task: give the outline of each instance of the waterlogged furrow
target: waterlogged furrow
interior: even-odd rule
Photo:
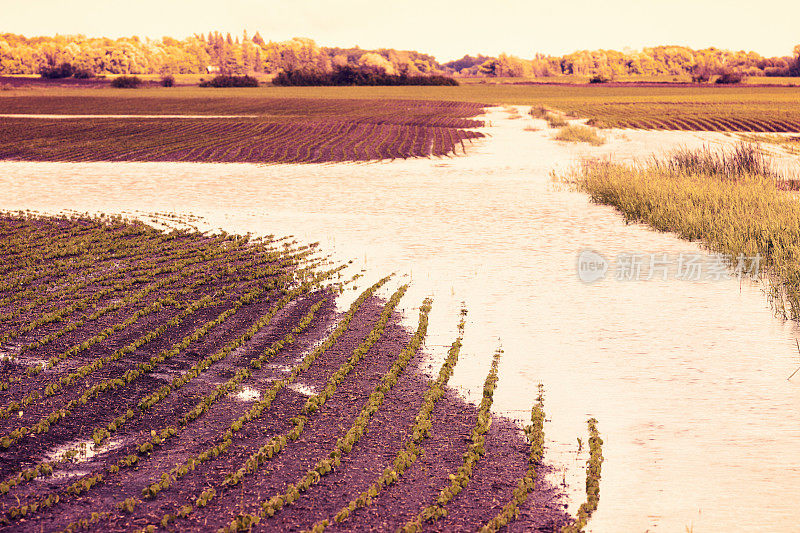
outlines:
[[[462,309],[460,322],[458,326],[458,337],[453,343],[435,381],[431,382],[409,432],[411,436],[406,441],[392,463],[386,467],[377,480],[373,483],[356,498],[352,500],[333,517],[333,521],[338,524],[345,522],[356,510],[371,505],[384,489],[397,482],[402,476],[407,468],[414,464],[423,452],[421,442],[429,436],[432,428],[430,417],[438,401],[444,396],[446,387],[458,361],[464,333],[466,309]],[[320,533],[331,524],[329,519],[324,519],[316,523],[305,532]]]
[[[587,499],[579,508],[576,519],[573,523],[563,527],[561,533],[580,533],[587,524],[590,517],[597,508],[599,501],[600,480],[603,460],[602,451],[602,446],[603,442],[597,428],[597,420],[591,417],[587,422],[589,434],[590,457],[587,463],[586,486],[586,491]]]
[[[499,348],[494,355],[490,371],[485,381],[483,389],[483,396],[475,423],[471,435],[471,443],[464,457],[463,463],[455,474],[450,475],[451,483],[439,493],[436,501],[421,511],[416,517],[396,530],[403,533],[415,533],[423,530],[423,522],[433,522],[447,515],[446,506],[463,488],[470,480],[476,465],[486,452],[485,447],[485,437],[491,423],[491,407],[493,403],[493,395],[496,387],[499,362],[503,352]]]
[[[481,527],[480,533],[496,533],[518,517],[520,507],[527,501],[529,493],[534,489],[538,468],[542,462],[544,451],[544,435],[543,426],[545,418],[543,399],[543,388],[540,383],[537,403],[532,407],[531,416],[531,424],[525,427],[525,434],[530,447],[527,472],[518,482],[513,494],[513,498],[507,502],[498,514]]]
[[[319,482],[322,477],[337,469],[341,464],[342,458],[349,454],[362,437],[372,417],[382,406],[386,396],[396,384],[409,363],[417,353],[427,333],[428,317],[432,303],[432,299],[426,299],[420,308],[419,322],[418,327],[408,346],[400,353],[390,370],[382,377],[381,382],[377,385],[351,427],[337,442],[334,448],[325,458],[318,461],[313,468],[293,484],[289,485],[286,491],[260,503],[260,510],[255,514],[245,513],[238,516],[227,526],[220,529],[219,533],[227,533],[248,530],[262,521],[270,518],[299,499],[301,495]]]

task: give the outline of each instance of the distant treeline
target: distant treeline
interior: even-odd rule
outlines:
[[[713,48],[699,50],[678,46],[662,46],[624,52],[612,50],[579,51],[563,56],[547,56],[538,54],[531,60],[503,54],[497,57],[477,56],[465,56],[458,60],[444,63],[442,67],[461,76],[478,77],[541,77],[571,75],[594,77],[609,80],[622,76],[656,76],[660,75],[691,76],[697,81],[706,81],[713,75],[735,74],[743,76],[800,76],[800,44],[794,48],[794,56],[766,58],[754,52],[735,51]]]
[[[382,69],[362,67],[358,68],[346,66],[336,68],[331,72],[318,72],[303,70],[284,70],[272,79],[273,85],[286,86],[353,86],[357,85],[388,86],[406,86],[415,85],[419,86],[444,85],[455,86],[459,83],[451,77],[439,75],[426,75],[388,74]]]
[[[365,71],[382,71],[388,76],[409,79],[420,76],[515,77],[536,77],[572,75],[612,79],[619,76],[642,75],[690,75],[701,81],[709,75],[735,73],[747,76],[800,76],[800,46],[794,48],[794,55],[766,58],[754,52],[734,51],[712,48],[697,50],[680,46],[658,46],[635,51],[596,50],[576,52],[562,56],[535,55],[531,60],[504,54],[497,56],[466,56],[456,61],[441,64],[431,55],[418,52],[387,49],[334,48],[318,46],[312,39],[299,38],[278,42],[264,40],[259,33],[234,36],[211,32],[206,35],[198,34],[180,40],[169,37],[155,40],[135,36],[115,39],[87,37],[80,35],[29,38],[11,33],[0,34],[0,75],[53,73],[60,76],[60,65],[69,64],[79,75],[212,73],[234,76],[288,72],[316,73],[322,80],[344,68]]]

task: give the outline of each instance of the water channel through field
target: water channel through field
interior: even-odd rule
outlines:
[[[705,265],[713,260],[696,245],[637,225],[626,225],[615,209],[590,203],[586,195],[553,184],[551,170],[565,171],[587,157],[633,158],[678,146],[730,142],[724,135],[669,132],[611,131],[604,146],[569,145],[552,141],[544,123],[497,108],[488,111],[487,138],[468,147],[467,156],[358,164],[270,165],[159,163],[44,163],[0,162],[0,209],[121,213],[175,212],[202,216],[206,225],[240,233],[292,235],[304,242],[319,241],[325,251],[366,271],[367,283],[392,271],[413,284],[403,301],[410,326],[416,323],[415,308],[427,294],[435,296],[428,347],[434,372],[453,338],[462,300],[469,311],[463,354],[452,381],[467,398],[476,402],[494,350],[501,345],[504,351],[494,412],[526,421],[540,382],[545,389],[547,460],[559,470],[550,480],[564,487],[573,514],[582,500],[586,449],[578,453],[578,436],[586,443],[586,418],[595,417],[605,443],[600,505],[590,523],[590,531],[797,531],[796,502],[800,489],[800,375],[786,379],[800,364],[795,338],[800,336],[797,326],[773,317],[760,286],[732,278],[683,280],[672,273],[649,280],[616,280],[620,254],[674,258],[700,255]],[[579,279],[576,267],[579,253],[589,249],[611,260],[607,277],[590,284]]]

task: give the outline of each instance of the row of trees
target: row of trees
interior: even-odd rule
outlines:
[[[800,44],[794,48],[794,56],[766,58],[754,52],[735,51],[713,48],[699,50],[678,46],[664,46],[645,48],[641,51],[587,50],[575,52],[564,56],[547,56],[538,54],[531,60],[503,54],[497,57],[469,56],[444,64],[445,68],[462,76],[476,76],[537,77],[567,75],[594,76],[610,79],[619,76],[644,75],[691,75],[698,78],[709,75],[734,72],[749,76],[800,76]]]
[[[454,86],[459,84],[453,77],[437,75],[424,75],[388,74],[385,68],[379,67],[364,67],[357,68],[346,66],[336,66],[332,72],[317,72],[305,70],[285,70],[273,77],[272,84],[280,86],[372,86],[379,85],[383,86],[440,85],[447,85]]]
[[[0,34],[0,75],[33,74],[58,70],[65,62],[81,73],[104,74],[157,74],[206,73],[212,71],[238,76],[261,73],[271,74],[286,71],[330,73],[342,68],[382,71],[391,76],[437,75],[535,77],[563,75],[599,76],[609,79],[626,75],[698,75],[704,73],[736,72],[751,76],[800,75],[800,46],[794,48],[794,56],[766,58],[754,52],[732,51],[713,48],[699,50],[678,46],[659,46],[636,51],[597,50],[576,52],[563,56],[547,56],[538,54],[530,60],[504,54],[497,57],[468,56],[441,65],[433,56],[417,52],[388,49],[370,50],[320,47],[312,39],[298,38],[280,42],[266,41],[258,34],[234,36],[213,32],[206,35],[199,34],[180,40],[168,37],[156,40],[133,37],[115,39],[86,37],[82,35],[28,38],[13,34]]]
[[[240,75],[302,70],[317,72],[331,72],[337,67],[380,69],[391,75],[413,76],[445,73],[433,56],[411,51],[322,48],[311,39],[297,38],[280,42],[267,42],[257,33],[251,37],[245,32],[240,38],[214,32],[207,35],[195,35],[182,40],[165,37],[160,40],[141,39],[137,36],[117,39],[71,36],[39,37],[29,38],[13,34],[0,34],[0,75],[21,74],[37,74],[48,71],[58,71],[65,62],[76,70],[100,74],[170,74],[218,72],[229,75]]]

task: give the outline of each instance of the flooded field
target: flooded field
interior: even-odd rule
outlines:
[[[582,500],[587,417],[596,417],[605,443],[600,505],[589,524],[589,531],[662,531],[789,530],[796,525],[794,502],[800,487],[800,411],[800,375],[786,379],[800,364],[796,325],[774,318],[759,285],[732,279],[683,280],[672,274],[646,281],[618,281],[612,268],[605,278],[586,284],[577,274],[578,255],[589,249],[618,267],[624,254],[710,257],[697,246],[637,225],[626,225],[614,209],[591,204],[586,196],[554,183],[550,172],[567,170],[585,158],[608,157],[630,159],[679,146],[728,143],[734,139],[721,133],[654,132],[610,130],[606,145],[595,147],[554,142],[544,122],[495,108],[485,117],[487,138],[477,141],[466,156],[359,164],[279,165],[162,163],[50,163],[0,162],[0,208],[56,213],[64,210],[135,214],[170,212],[200,216],[199,226],[241,233],[294,235],[366,270],[367,284],[395,270],[412,281],[407,302],[434,296],[427,346],[433,368],[437,368],[455,334],[455,319],[463,301],[469,310],[462,358],[452,381],[469,400],[480,400],[482,382],[498,343],[505,349],[493,411],[525,421],[541,382],[545,389],[547,461],[559,469],[552,481],[563,484],[572,515]],[[414,326],[416,311],[405,308],[409,328]],[[251,392],[243,390],[241,401],[249,401]]]

